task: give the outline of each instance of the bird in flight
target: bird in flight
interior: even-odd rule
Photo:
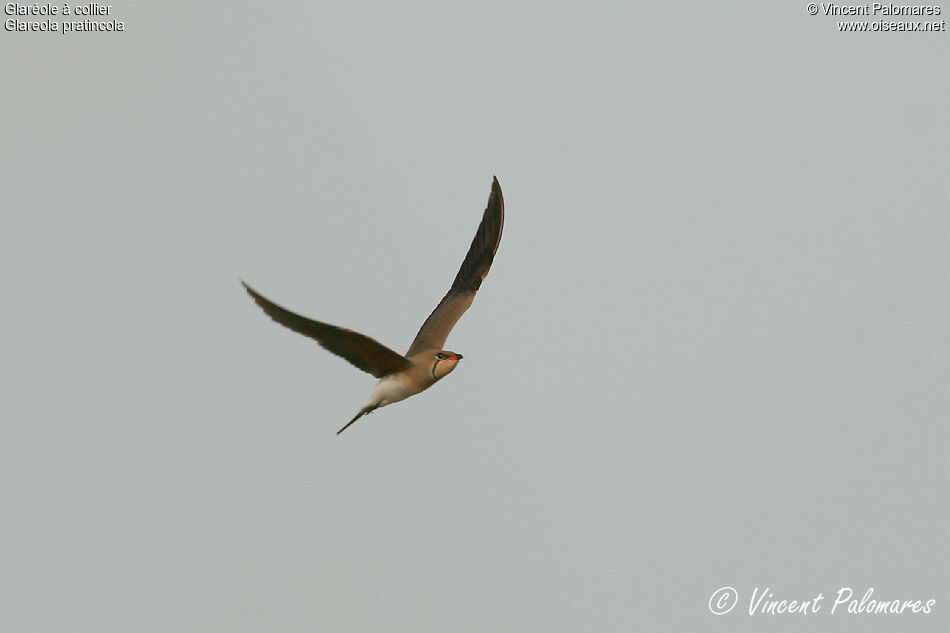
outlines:
[[[379,379],[367,403],[337,434],[341,433],[361,417],[379,408],[405,399],[423,391],[453,371],[463,357],[458,353],[442,349],[451,330],[473,301],[476,293],[489,270],[500,241],[504,220],[504,206],[502,193],[498,180],[494,178],[488,204],[470,247],[450,289],[423,324],[407,352],[403,355],[360,333],[298,315],[268,300],[243,281],[243,286],[256,303],[274,320],[287,328],[314,339],[324,348]]]

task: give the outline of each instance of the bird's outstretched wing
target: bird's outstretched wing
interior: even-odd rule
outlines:
[[[358,368],[380,379],[390,373],[405,370],[410,364],[409,360],[396,352],[371,338],[353,331],[310,319],[292,312],[268,300],[242,281],[245,288],[253,299],[272,319],[290,329],[316,340],[322,347],[346,360]]]
[[[498,180],[494,178],[486,210],[466,256],[449,291],[425,321],[408,351],[407,357],[427,349],[441,349],[444,345],[448,335],[459,319],[472,303],[476,293],[489,270],[500,241],[504,220],[504,205],[502,193]]]

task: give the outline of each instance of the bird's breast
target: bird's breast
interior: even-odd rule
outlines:
[[[374,389],[371,397],[371,401],[379,402],[381,407],[382,406],[403,400],[422,391],[432,384],[430,381],[428,384],[421,383],[405,371],[385,377],[379,381]]]

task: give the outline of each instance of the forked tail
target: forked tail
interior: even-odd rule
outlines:
[[[337,436],[341,433],[361,417],[375,410],[379,406],[366,406],[357,413],[355,417],[350,420],[347,424],[338,431],[337,432]]]

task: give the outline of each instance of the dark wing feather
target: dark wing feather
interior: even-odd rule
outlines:
[[[245,288],[254,300],[272,319],[290,329],[316,340],[322,347],[346,360],[358,368],[375,376],[381,378],[390,373],[406,369],[410,364],[406,358],[371,338],[353,331],[310,319],[292,312],[268,300],[242,281]]]
[[[441,349],[444,345],[448,335],[461,316],[472,304],[474,297],[491,266],[500,241],[504,220],[504,203],[502,193],[498,180],[494,177],[490,197],[480,224],[466,256],[450,289],[421,327],[407,354],[409,356],[426,349]]]

